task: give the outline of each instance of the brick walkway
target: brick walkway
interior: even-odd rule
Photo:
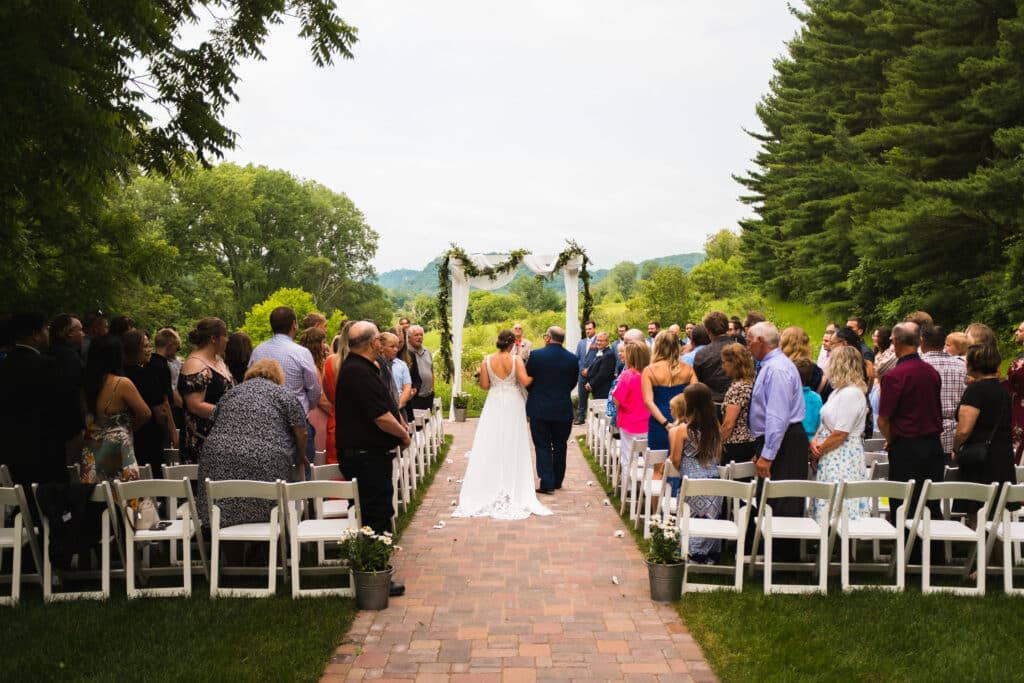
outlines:
[[[646,567],[631,537],[615,538],[614,531],[624,527],[613,508],[601,505],[605,497],[599,485],[585,485],[593,476],[575,443],[571,443],[565,487],[554,495],[541,497],[555,515],[518,521],[451,518],[451,513],[468,460],[464,455],[471,445],[476,420],[445,426],[455,439],[449,455],[401,542],[402,551],[396,554],[396,577],[407,585],[406,597],[392,598],[387,611],[361,612],[326,669],[322,681],[361,680],[476,681],[707,681],[716,679],[673,607],[650,601]],[[445,522],[444,529],[433,529],[439,520]]]

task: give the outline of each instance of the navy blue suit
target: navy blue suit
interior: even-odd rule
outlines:
[[[558,344],[552,342],[543,348],[532,351],[526,364],[526,373],[533,378],[526,405],[526,413],[530,421],[531,434],[535,447],[540,488],[547,491],[562,487],[566,466],[567,441],[571,433],[573,416],[571,392],[576,383],[578,375],[578,358]]]

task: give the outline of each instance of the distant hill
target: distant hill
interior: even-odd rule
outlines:
[[[377,275],[376,283],[387,290],[415,295],[422,294],[434,295],[438,292],[437,266],[440,261],[440,256],[429,262],[422,270],[400,269],[388,271]],[[698,252],[663,256],[645,260],[638,263],[641,273],[645,263],[653,262],[661,266],[677,266],[688,272],[704,260],[705,255]],[[596,285],[607,277],[610,269],[591,270],[591,286]],[[564,281],[560,276],[552,279],[546,284],[548,288],[558,292],[564,292]],[[520,267],[517,277],[523,274],[532,275],[526,267]],[[495,291],[506,294],[507,287]]]

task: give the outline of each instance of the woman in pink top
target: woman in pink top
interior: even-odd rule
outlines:
[[[650,350],[644,342],[630,342],[624,344],[625,352],[625,368],[619,377],[617,386],[612,396],[617,411],[616,422],[620,432],[621,460],[623,468],[628,466],[633,441],[638,437],[646,437],[647,433],[649,413],[643,399],[641,374],[650,362]]]

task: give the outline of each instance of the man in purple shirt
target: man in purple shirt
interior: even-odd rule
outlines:
[[[249,366],[260,360],[269,358],[277,361],[282,367],[285,377],[284,386],[296,396],[307,415],[312,407],[316,406],[322,392],[318,370],[308,349],[294,342],[298,329],[297,317],[292,307],[282,306],[274,309],[270,315],[270,325],[274,334],[269,340],[260,344],[254,349],[250,359]],[[315,451],[314,439],[315,430],[307,418],[307,458],[310,463],[314,461]]]
[[[898,360],[895,366],[882,377],[878,421],[878,426],[886,440],[890,467],[889,479],[895,481],[915,481],[913,496],[906,515],[911,516],[914,512],[924,481],[930,478],[934,483],[943,481],[945,460],[941,439],[942,428],[941,381],[939,373],[919,357],[917,351],[921,341],[919,329],[915,323],[903,322],[892,329],[892,341]],[[930,506],[933,518],[941,518],[940,502],[936,501]],[[894,517],[899,501],[890,502],[890,517]],[[919,558],[919,547],[914,547],[913,555]]]
[[[809,443],[802,423],[805,413],[802,383],[796,366],[779,349],[780,334],[772,322],[757,322],[747,332],[748,347],[754,358],[761,362],[753,387],[749,412],[749,427],[758,444],[759,454],[756,461],[759,480],[758,497],[764,479],[787,480],[803,480],[807,479]],[[803,516],[804,500],[800,498],[781,498],[772,503],[773,514],[785,516]],[[777,541],[774,547],[780,561],[795,561],[798,557],[798,543],[788,539],[785,543]]]

